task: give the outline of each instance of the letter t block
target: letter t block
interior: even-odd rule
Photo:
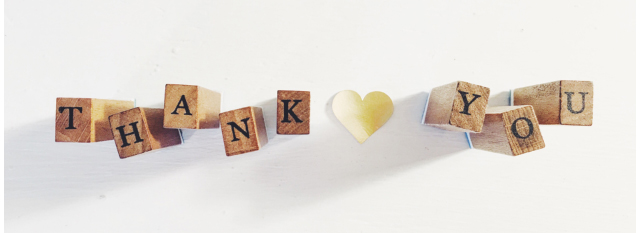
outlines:
[[[219,117],[221,101],[221,94],[199,86],[191,85],[167,84],[165,88],[164,115],[164,128],[202,129],[219,127]]]
[[[135,103],[132,101],[111,100],[87,98],[56,98],[56,111],[55,142],[96,142],[108,140],[112,140],[113,136],[107,119],[110,115],[133,108]]]
[[[263,117],[262,109],[258,107],[246,107],[239,109],[225,112],[220,114],[221,129],[226,153],[227,156],[230,156],[258,150],[268,142],[268,139]]]
[[[434,88],[429,95],[429,99],[424,114],[423,124],[447,130],[465,132],[472,132],[477,133],[482,131],[484,118],[490,92],[489,88],[461,81],[457,81],[446,85]]]
[[[519,88],[513,90],[513,105],[532,105],[541,124],[553,124],[574,125],[591,126],[593,117],[593,83],[589,81],[580,81],[562,80],[554,82]]]
[[[510,155],[518,155],[540,149],[544,148],[545,144],[542,137],[537,119],[532,106],[527,105],[525,106],[509,106],[487,107],[484,122],[484,126],[482,132],[469,134],[471,142],[474,148]]]
[[[178,129],[168,129],[163,127],[164,109],[144,108],[138,107],[109,116],[109,120],[114,139],[120,158],[125,158],[140,154],[149,151],[180,144],[182,143],[181,135]]]
[[[279,90],[277,93],[277,134],[310,134],[310,92],[306,91],[289,91]]]

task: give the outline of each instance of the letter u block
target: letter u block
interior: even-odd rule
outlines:
[[[96,142],[108,140],[112,140],[113,136],[107,119],[110,115],[133,108],[135,103],[132,101],[111,100],[87,98],[56,98],[56,111],[55,142]]]
[[[578,81],[563,80],[515,89],[513,92],[513,105],[532,105],[541,124],[553,124],[574,125],[591,126],[593,117],[593,83],[589,81]]]
[[[306,91],[289,91],[279,90],[277,93],[277,134],[310,134],[310,92]]]
[[[165,88],[164,115],[164,128],[171,128],[200,129],[215,128],[219,128],[219,117],[221,101],[221,94],[199,86],[191,85],[167,84]]]
[[[424,112],[423,124],[447,130],[465,132],[482,132],[484,118],[490,92],[489,88],[461,81],[457,81],[440,87],[433,88],[429,96],[428,102]]]
[[[163,109],[145,108],[138,107],[109,116],[109,120],[114,139],[120,158],[126,158],[153,150],[180,144],[182,143],[181,135],[178,129],[168,129],[163,127],[163,123],[164,113]]]
[[[227,156],[230,156],[258,150],[268,142],[267,134],[263,116],[262,109],[258,107],[246,107],[239,109],[225,112],[220,114],[221,129],[226,153]]]
[[[482,132],[469,134],[471,142],[474,148],[510,155],[518,155],[544,148],[545,146],[539,127],[538,121],[532,106],[501,106],[497,107],[488,107],[487,109]]]

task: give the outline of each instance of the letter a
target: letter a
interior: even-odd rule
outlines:
[[[178,108],[184,108],[185,110],[185,114],[183,115],[193,115],[190,112],[185,96],[186,95],[182,95],[180,99],[178,104],[175,109],[171,114],[178,114],[177,112]],[[180,105],[183,104],[182,106]]]

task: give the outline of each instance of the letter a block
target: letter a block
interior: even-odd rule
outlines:
[[[532,106],[501,106],[497,107],[487,107],[484,125],[482,132],[469,134],[471,142],[474,148],[510,155],[518,155],[540,149],[544,148],[545,144],[542,137],[537,119]]]
[[[125,158],[140,154],[149,151],[175,145],[181,144],[182,140],[178,129],[167,129],[163,127],[163,119],[164,113],[163,109],[145,108],[138,107],[109,116],[110,124],[114,139],[120,158]]]
[[[591,126],[593,117],[593,83],[589,81],[577,81],[564,80],[515,89],[513,92],[513,105],[532,105],[541,124],[553,124],[574,125]]]
[[[490,92],[489,88],[461,81],[453,83],[438,87],[432,88],[424,115],[423,124],[452,131],[471,132],[482,132],[484,118]]]
[[[268,142],[267,134],[263,116],[262,109],[258,107],[247,107],[226,112],[220,114],[221,127],[226,154],[228,156],[240,154],[258,150]]]
[[[113,136],[107,119],[110,115],[133,108],[135,103],[131,101],[110,100],[86,98],[56,98],[56,117],[55,142],[96,142],[108,140],[112,140]]]
[[[277,93],[277,134],[310,134],[310,92],[306,91],[287,91],[279,90]]]
[[[189,85],[167,84],[165,88],[164,115],[164,128],[202,129],[219,127],[219,118],[221,99],[221,94],[199,86]]]

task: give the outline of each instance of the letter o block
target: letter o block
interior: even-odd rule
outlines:
[[[226,153],[227,156],[230,156],[258,150],[268,142],[268,139],[263,117],[262,109],[258,107],[246,107],[240,109],[224,112],[220,114],[221,129]]]
[[[110,115],[133,108],[135,103],[132,101],[111,100],[87,98],[56,98],[56,115],[55,142],[96,142],[108,140],[112,140],[113,136],[107,119]]]
[[[277,134],[310,134],[310,92],[306,91],[289,91],[279,90],[277,93]]]
[[[510,106],[488,107],[487,109],[482,132],[469,134],[470,139],[474,148],[484,150],[510,155],[518,155],[544,148],[545,144],[540,131],[538,122],[533,107],[528,106]]]
[[[490,88],[461,81],[438,87],[432,89],[425,110],[423,124],[447,130],[465,132],[481,132],[485,115],[485,110],[487,106],[490,93]]]
[[[219,117],[221,101],[221,94],[199,86],[191,85],[167,84],[165,88],[164,115],[164,128],[171,128],[198,129],[219,128]]]
[[[515,89],[513,92],[513,105],[532,105],[541,124],[553,124],[574,125],[591,126],[593,117],[593,83],[589,81],[580,81],[562,80],[559,81]]]
[[[182,144],[182,139],[178,129],[168,129],[163,127],[164,109],[144,108],[138,107],[109,116],[109,120],[114,139],[120,158],[126,158],[146,152],[162,148]]]

